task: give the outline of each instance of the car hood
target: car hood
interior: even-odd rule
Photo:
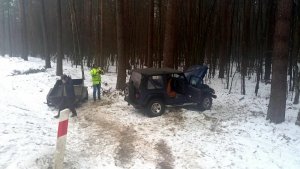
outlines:
[[[207,66],[197,65],[195,65],[190,67],[185,71],[184,72],[184,73],[187,79],[189,80],[191,76],[195,76],[201,79],[202,81],[205,76],[207,72],[208,68]]]

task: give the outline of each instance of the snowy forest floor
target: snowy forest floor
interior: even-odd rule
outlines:
[[[291,101],[291,93],[289,93],[286,110],[286,122],[276,125],[265,121],[270,92],[270,85],[260,84],[259,95],[255,96],[254,92],[255,86],[255,78],[248,79],[246,85],[246,96],[240,94],[240,81],[238,76],[234,79],[232,94],[228,94],[228,90],[224,89],[225,83],[219,78],[206,79],[206,83],[215,89],[218,98],[213,101],[213,105],[211,110],[201,112],[192,106],[167,108],[166,113],[160,117],[148,118],[141,110],[136,110],[125,102],[122,95],[116,91],[111,96],[103,96],[102,100],[94,102],[91,96],[92,91],[88,68],[85,69],[86,79],[85,83],[88,87],[89,93],[89,100],[77,108],[78,117],[70,119],[64,167],[68,169],[94,169],[98,168],[135,169],[178,169],[185,168],[190,169],[231,168],[241,169],[245,168],[296,169],[300,168],[300,127],[295,125],[296,118],[300,105],[293,105]],[[30,57],[27,63],[19,58],[0,57],[0,87],[1,91],[0,104],[1,117],[0,122],[0,168],[7,169],[30,169],[34,168],[43,169],[53,168],[53,156],[55,151],[58,120],[52,117],[57,113],[57,109],[50,107],[45,104],[48,91],[59,77],[55,76],[55,62],[52,69],[43,70],[44,60]],[[81,78],[80,68],[72,67],[70,63],[64,62],[64,72],[75,78]],[[116,72],[112,69],[103,75],[103,82],[107,82],[110,87],[114,88],[116,83]]]

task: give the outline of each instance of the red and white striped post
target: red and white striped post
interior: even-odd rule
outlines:
[[[54,160],[54,169],[63,169],[63,165],[65,149],[66,145],[67,134],[68,126],[68,121],[70,110],[68,109],[64,109],[64,110],[60,112],[59,123],[58,128],[57,141],[55,155]]]

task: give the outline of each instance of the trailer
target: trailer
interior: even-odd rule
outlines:
[[[62,100],[62,80],[57,80],[53,88],[51,88],[47,95],[46,100],[47,98],[47,105],[49,106],[53,106],[58,107]],[[76,105],[85,101],[88,100],[88,91],[86,86],[84,86],[84,80],[82,79],[72,79],[72,82],[74,87],[75,97],[76,97],[75,102]]]

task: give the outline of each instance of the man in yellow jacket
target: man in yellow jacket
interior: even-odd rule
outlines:
[[[101,74],[103,74],[103,72],[101,68],[96,66],[97,65],[93,64],[93,68],[91,69],[90,73],[92,77],[93,87],[93,98],[95,102],[96,100],[96,92],[98,96],[99,101],[101,99],[101,95],[100,91],[101,85]]]

